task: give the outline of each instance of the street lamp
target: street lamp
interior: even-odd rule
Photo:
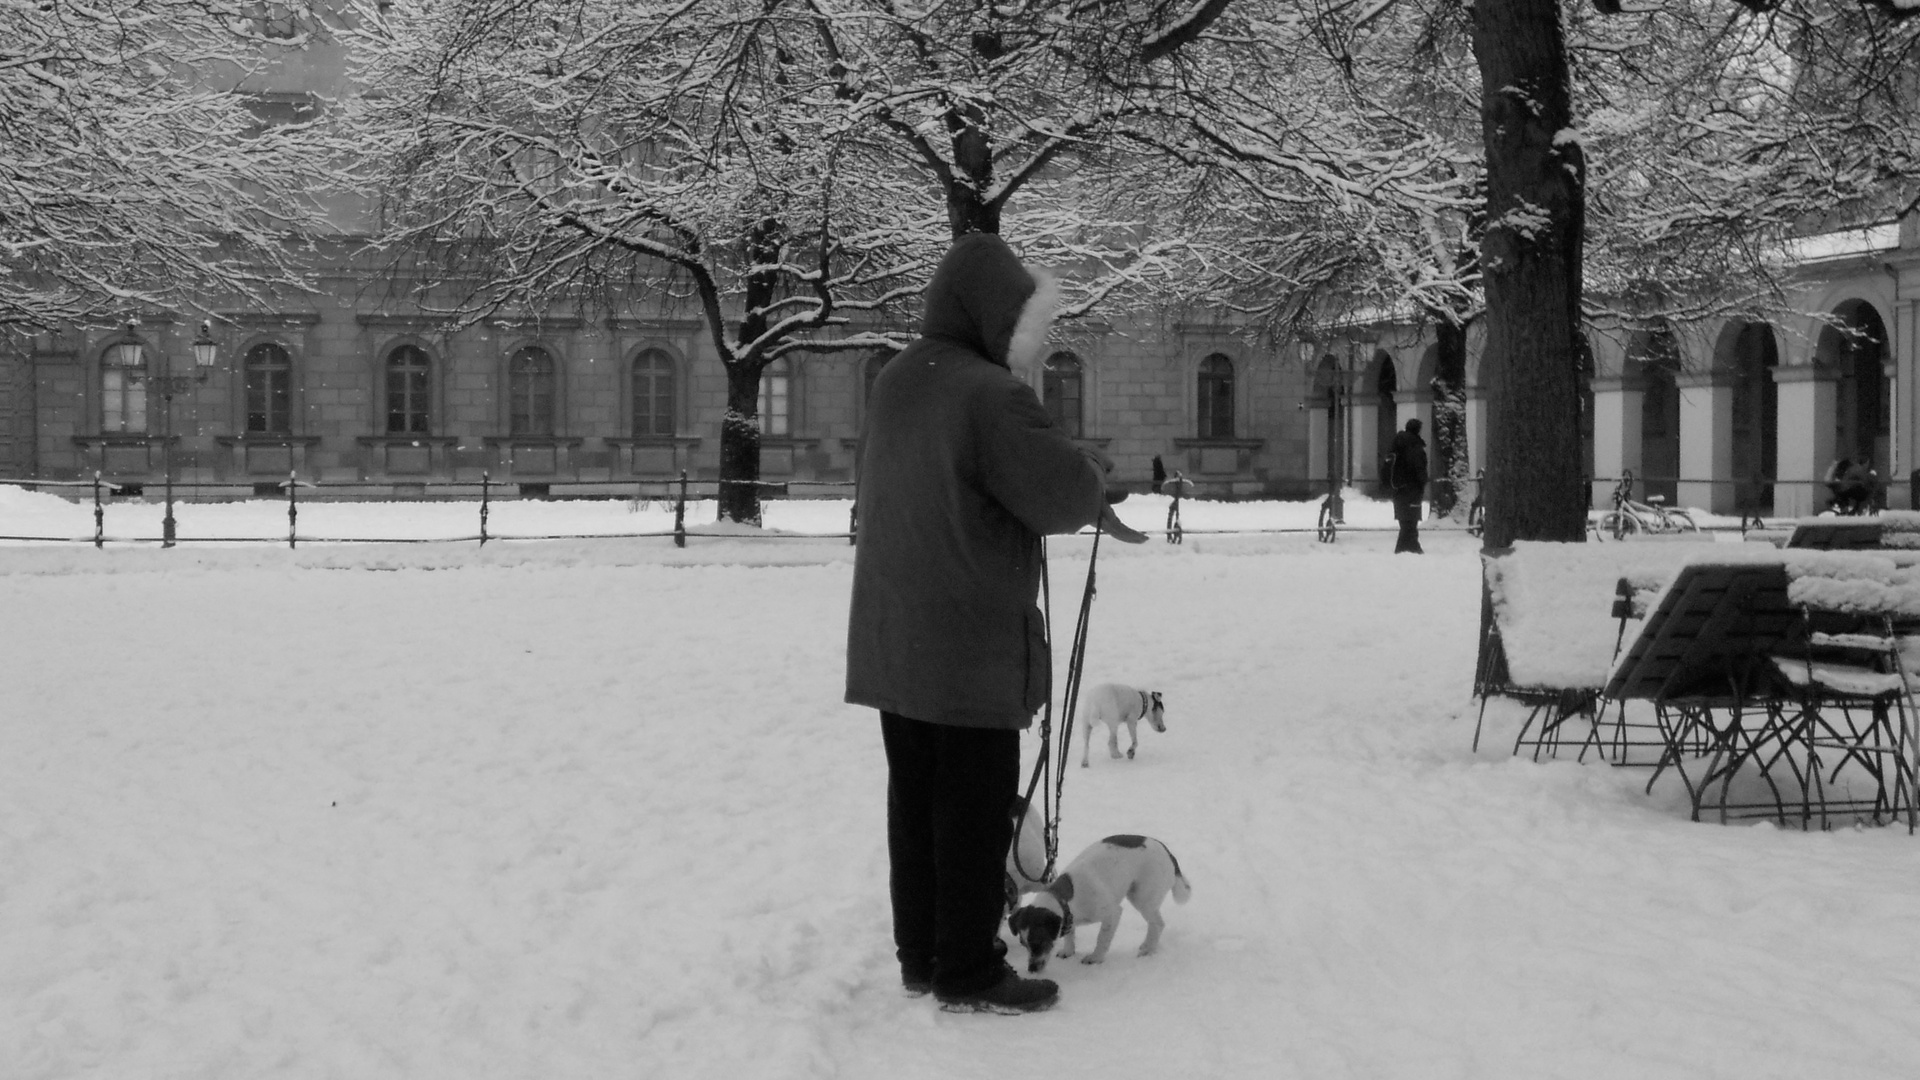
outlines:
[[[210,321],[202,321],[197,337],[190,343],[195,365],[192,375],[177,375],[172,372],[170,356],[162,353],[165,374],[149,377],[150,381],[160,392],[163,398],[163,416],[165,427],[163,439],[165,482],[165,513],[163,519],[163,548],[172,548],[176,542],[176,524],[174,514],[173,483],[174,471],[172,450],[173,430],[172,400],[176,394],[185,393],[191,385],[206,383],[217,358],[218,346],[211,333]],[[130,335],[136,326],[131,320],[128,325]],[[139,344],[130,346],[138,352]]]

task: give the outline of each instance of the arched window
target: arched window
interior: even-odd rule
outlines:
[[[509,435],[552,436],[555,432],[556,365],[550,353],[540,347],[528,346],[517,350],[509,360]]]
[[[1079,437],[1083,435],[1083,366],[1078,357],[1067,351],[1056,351],[1044,360],[1042,384],[1043,402],[1050,417],[1070,436]]]
[[[385,363],[386,381],[387,432],[391,434],[430,434],[430,362],[425,350],[413,345],[400,345],[390,352]]]
[[[647,349],[634,358],[632,370],[632,407],[633,423],[632,434],[636,437],[675,435],[674,384],[673,358],[660,349]]]
[[[108,347],[103,357],[102,378],[102,432],[144,434],[147,429],[147,405],[146,401],[147,373],[144,345],[136,339],[129,339]]]
[[[762,370],[758,407],[761,433],[766,436],[784,437],[791,435],[791,382],[792,364],[789,359],[783,358],[770,363]]]
[[[246,431],[250,433],[283,435],[291,432],[291,358],[286,348],[276,343],[255,344],[247,353],[243,362],[243,377],[246,399]]]
[[[1216,353],[1208,356],[1199,364],[1197,386],[1198,410],[1198,437],[1205,439],[1221,439],[1232,438],[1234,433],[1234,372],[1231,360],[1224,355]]]

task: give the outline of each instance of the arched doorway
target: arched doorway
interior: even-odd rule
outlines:
[[[1389,354],[1382,350],[1375,353],[1376,372],[1372,388],[1376,411],[1376,417],[1372,460],[1376,463],[1385,459],[1391,450],[1393,438],[1398,429],[1396,395],[1398,389],[1396,368]],[[1376,477],[1376,488],[1385,493],[1386,477]]]
[[[1629,343],[1627,357],[1629,371],[1636,371],[1643,383],[1641,422],[1641,483],[1637,485],[1641,499],[1659,494],[1672,506],[1677,496],[1677,484],[1680,468],[1680,403],[1677,379],[1680,368],[1680,349],[1670,329],[1663,326],[1634,332]]]
[[[1340,390],[1342,375],[1338,359],[1330,353],[1321,357],[1314,369],[1306,405],[1309,416],[1309,490],[1319,490],[1323,485],[1328,493],[1337,492],[1339,485],[1339,464],[1343,461],[1342,444],[1344,420]]]
[[[1734,372],[1731,432],[1731,471],[1734,482],[1734,508],[1743,513],[1773,513],[1773,481],[1778,473],[1778,387],[1772,374],[1779,362],[1777,341],[1771,325],[1748,321],[1735,330],[1729,366]]]
[[[1834,456],[1854,458],[1865,456],[1884,481],[1889,479],[1892,389],[1886,368],[1888,334],[1879,313],[1867,301],[1851,300],[1836,306],[1816,345],[1815,362],[1836,375]]]

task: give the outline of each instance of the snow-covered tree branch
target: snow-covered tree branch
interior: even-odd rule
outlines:
[[[91,4],[60,0],[0,2],[0,326],[39,328],[65,323],[115,321],[140,308],[193,309],[245,301],[261,303],[304,287],[311,264],[307,244],[326,229],[323,200],[332,186],[326,174],[340,147],[326,133],[323,101],[263,98],[255,75],[323,30],[317,15],[300,3],[267,7],[220,0],[114,0]]]

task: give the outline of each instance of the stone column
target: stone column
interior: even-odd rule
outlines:
[[[1306,480],[1309,491],[1325,494],[1324,490],[1327,472],[1328,430],[1328,410],[1324,391],[1316,393],[1310,390],[1306,398],[1305,409],[1307,416],[1307,461]]]
[[[1895,404],[1888,482],[1887,504],[1890,509],[1909,509],[1920,505],[1919,493],[1910,482],[1911,473],[1920,466],[1920,440],[1915,437],[1916,424],[1920,424],[1920,401],[1915,390],[1920,374],[1920,298],[1909,299],[1920,291],[1920,277],[1909,268],[1898,280],[1896,291],[1902,302],[1896,303],[1890,328],[1889,359],[1894,366],[1893,385]],[[1920,223],[1920,216],[1909,219]]]
[[[1478,387],[1470,387],[1466,392],[1466,423],[1470,470],[1468,475],[1476,476],[1487,467],[1487,396],[1485,391]],[[1477,492],[1476,488],[1464,496],[1469,502]]]
[[[1592,383],[1594,418],[1594,469],[1592,505],[1597,508],[1612,507],[1611,497],[1619,478],[1630,470],[1637,478],[1642,470],[1642,408],[1644,389],[1640,378],[1616,377],[1594,378]],[[1639,496],[1637,484],[1633,495]]]
[[[1378,480],[1377,448],[1379,444],[1377,437],[1378,425],[1381,419],[1377,395],[1364,395],[1356,394],[1352,400],[1352,445],[1349,449],[1351,466],[1348,474],[1356,487],[1364,488]]]
[[[1732,475],[1734,372],[1710,371],[1697,374],[1682,374],[1675,379],[1680,399],[1680,482],[1676,493],[1679,506],[1702,508],[1714,513],[1729,513],[1734,509],[1735,493]]]
[[[1826,507],[1829,495],[1823,477],[1835,458],[1836,374],[1808,364],[1776,367],[1772,373],[1778,389],[1778,480],[1774,487],[1774,515],[1786,517],[1809,516]]]

